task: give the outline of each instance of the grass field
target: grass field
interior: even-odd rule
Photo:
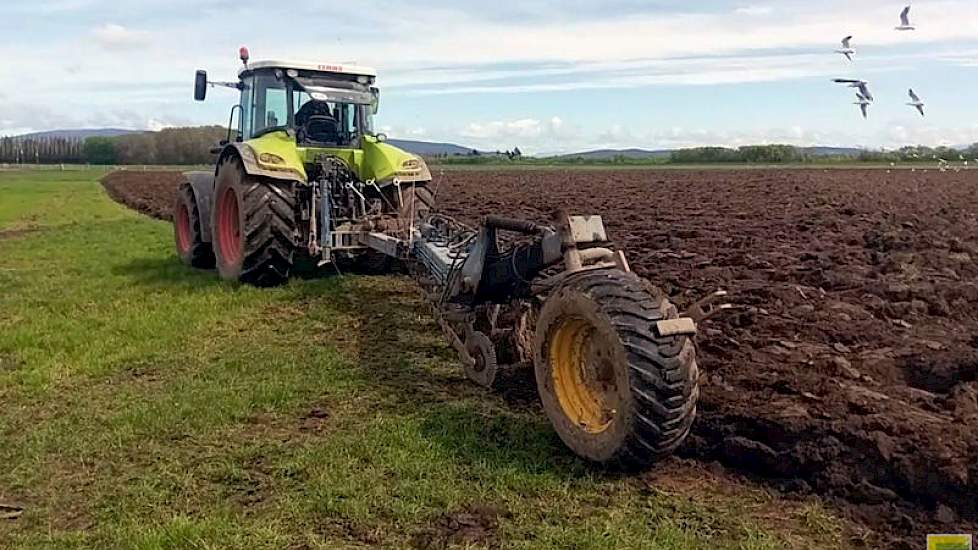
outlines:
[[[95,180],[97,172],[0,172],[0,507],[14,519],[0,519],[1,548],[613,548],[836,548],[850,544],[849,528],[816,502],[785,501],[756,486],[695,463],[673,460],[648,475],[624,477],[593,470],[566,452],[532,400],[488,394],[468,384],[408,280],[397,278],[336,277],[294,281],[279,290],[257,290],[219,282],[214,274],[187,270],[174,258],[170,225],[137,215],[108,200]]]

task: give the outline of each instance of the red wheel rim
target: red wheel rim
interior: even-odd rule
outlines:
[[[241,255],[240,246],[241,241],[238,204],[236,194],[232,188],[227,188],[223,192],[218,202],[218,241],[224,264],[229,266],[236,264]]]
[[[191,235],[190,218],[188,208],[185,204],[181,204],[176,213],[175,225],[176,229],[177,245],[180,253],[184,254],[188,252],[191,246],[192,239]]]

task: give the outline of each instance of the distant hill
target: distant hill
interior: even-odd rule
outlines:
[[[470,154],[473,149],[449,143],[428,142],[396,139],[388,139],[387,142],[391,145],[420,156],[453,156],[460,155],[462,156]]]
[[[112,137],[137,133],[141,131],[113,128],[92,128],[90,129],[68,129],[45,131],[15,136],[15,139],[32,139],[55,138],[84,139],[90,137]]]
[[[628,149],[605,149],[588,151],[570,154],[559,155],[552,158],[559,160],[570,160],[574,159],[593,160],[608,160],[618,157],[622,157],[635,160],[642,160],[662,158],[667,158],[671,154],[671,150],[648,150],[636,148]]]

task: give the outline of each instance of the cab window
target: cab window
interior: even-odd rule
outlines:
[[[260,74],[247,77],[242,80],[241,103],[242,108],[240,125],[241,133],[246,139],[255,137],[271,128],[284,128],[288,126],[289,120],[288,90],[284,81],[271,74]]]
[[[286,127],[288,123],[288,96],[285,82],[272,75],[257,75],[255,79],[255,89],[252,120],[253,124],[253,136],[271,128]]]

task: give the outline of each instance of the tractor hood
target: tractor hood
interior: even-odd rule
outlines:
[[[373,179],[380,185],[392,183],[396,179],[405,183],[431,181],[431,176],[424,160],[417,156],[380,141],[375,136],[363,136],[361,148],[314,148],[298,147],[294,135],[284,130],[270,132],[255,139],[229,145],[238,150],[248,173],[279,179],[289,179],[303,182],[307,181],[305,165],[313,162],[318,155],[325,153],[341,158],[363,181]]]
[[[364,162],[364,172],[367,177],[374,179],[379,183],[388,183],[396,179],[402,182],[409,182],[430,181],[431,177],[429,169],[422,158],[391,145],[380,141],[375,136],[365,136],[363,140]]]

